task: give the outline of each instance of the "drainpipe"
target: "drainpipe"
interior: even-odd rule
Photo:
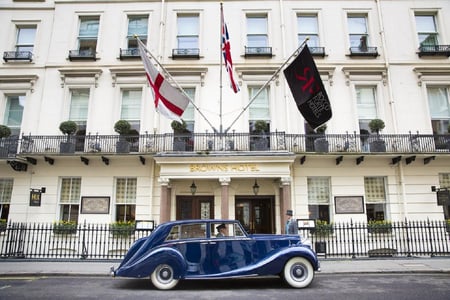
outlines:
[[[392,89],[392,84],[390,70],[389,58],[386,43],[384,26],[381,5],[381,0],[374,0],[377,4],[377,9],[378,17],[380,28],[380,33],[382,44],[383,51],[385,58],[384,62],[385,62],[388,89],[389,97],[389,103],[391,107],[393,125],[394,133],[398,133],[398,122],[396,117],[396,113],[394,97]],[[403,167],[400,161],[398,165],[399,176],[399,181],[401,189],[400,197],[402,202],[403,212],[402,219],[406,218],[408,214],[406,202],[405,185]]]

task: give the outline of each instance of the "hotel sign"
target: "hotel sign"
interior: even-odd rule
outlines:
[[[190,164],[189,166],[190,172],[204,173],[205,172],[230,172],[234,173],[247,172],[259,172],[260,170],[257,164],[251,163],[243,163],[241,164]]]

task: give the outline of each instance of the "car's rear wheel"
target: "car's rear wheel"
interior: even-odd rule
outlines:
[[[314,277],[314,270],[312,265],[307,259],[300,257],[294,257],[289,260],[286,264],[284,268],[284,272],[283,273],[285,281],[292,287],[297,288],[303,288],[308,286],[312,281]]]
[[[156,267],[154,271],[151,275],[151,280],[154,286],[159,289],[164,290],[168,290],[174,288],[177,284],[179,280],[174,278],[174,273],[173,269],[170,265],[166,264],[161,264]]]

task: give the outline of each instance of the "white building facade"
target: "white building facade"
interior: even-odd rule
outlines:
[[[142,220],[154,220],[156,224],[169,220],[193,218],[212,218],[239,219],[250,232],[284,233],[285,210],[292,209],[296,218],[336,222],[380,220],[449,220],[447,199],[438,203],[436,191],[445,193],[450,186],[450,116],[450,2],[446,0],[412,1],[402,0],[340,1],[326,0],[304,1],[222,1],[230,38],[235,75],[240,87],[238,94],[232,91],[221,58],[220,1],[142,1],[0,0],[0,53],[4,54],[0,68],[0,123],[11,128],[12,136],[2,138],[0,157],[0,202],[2,219],[24,222],[50,222],[61,220],[96,223]],[[331,102],[333,114],[323,137],[313,133],[298,110],[282,72],[272,77],[306,38]],[[181,148],[175,145],[171,121],[155,111],[152,89],[147,82],[134,35],[138,35],[170,75],[169,80],[183,89],[194,101],[182,116],[187,125]],[[131,124],[130,149],[124,153],[116,148],[118,137],[113,125],[119,120],[126,120]],[[67,119],[77,123],[74,152],[65,153],[59,145],[67,140],[58,127]],[[386,143],[381,152],[369,144],[378,137],[369,131],[369,121],[380,118],[385,124],[379,137]],[[254,130],[258,120],[266,124],[263,137]],[[320,151],[313,146],[322,137],[329,143]]]

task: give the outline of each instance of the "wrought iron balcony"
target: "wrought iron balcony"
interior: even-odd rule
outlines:
[[[272,47],[245,47],[245,57],[272,57]]]
[[[198,48],[175,48],[177,49],[172,49],[172,57],[173,59],[180,58],[192,58],[199,59],[200,57],[200,49]]]
[[[69,53],[69,60],[72,61],[79,60],[77,61],[84,60],[96,60],[96,52],[91,49],[87,49],[85,50],[70,50]]]
[[[32,55],[33,55],[31,51],[5,51],[3,57],[4,61],[7,62],[12,60],[13,61],[27,61],[31,62],[32,60]]]
[[[350,47],[350,56],[354,57],[358,56],[362,56],[367,57],[367,56],[372,57],[377,57],[378,55],[377,47],[363,47],[359,46],[361,47]]]
[[[139,48],[130,48],[128,49],[120,49],[120,58],[121,60],[128,59],[135,59],[140,58],[140,53]]]
[[[255,135],[247,133],[231,133],[227,134],[209,133],[200,133],[176,135],[172,133],[160,134],[145,134],[130,136],[108,135],[92,135],[67,137],[62,135],[56,136],[40,136],[26,135],[19,138],[4,138],[0,140],[0,158],[13,158],[18,154],[22,156],[44,155],[108,154],[127,153],[140,154],[175,153],[193,154],[228,153],[233,152],[243,154],[256,152],[277,153],[281,152],[321,154],[325,153],[336,154],[370,154],[383,152],[394,154],[450,154],[450,135],[414,134],[403,134],[363,135],[354,133],[338,134],[289,134],[282,132],[272,132],[266,135]],[[119,144],[126,144],[126,148],[120,148]]]
[[[450,45],[421,45],[419,49],[419,54],[418,52],[419,57],[426,56],[445,56],[450,57]]]
[[[325,55],[325,48],[323,47],[309,47],[310,52],[312,56],[317,56],[324,57]]]

